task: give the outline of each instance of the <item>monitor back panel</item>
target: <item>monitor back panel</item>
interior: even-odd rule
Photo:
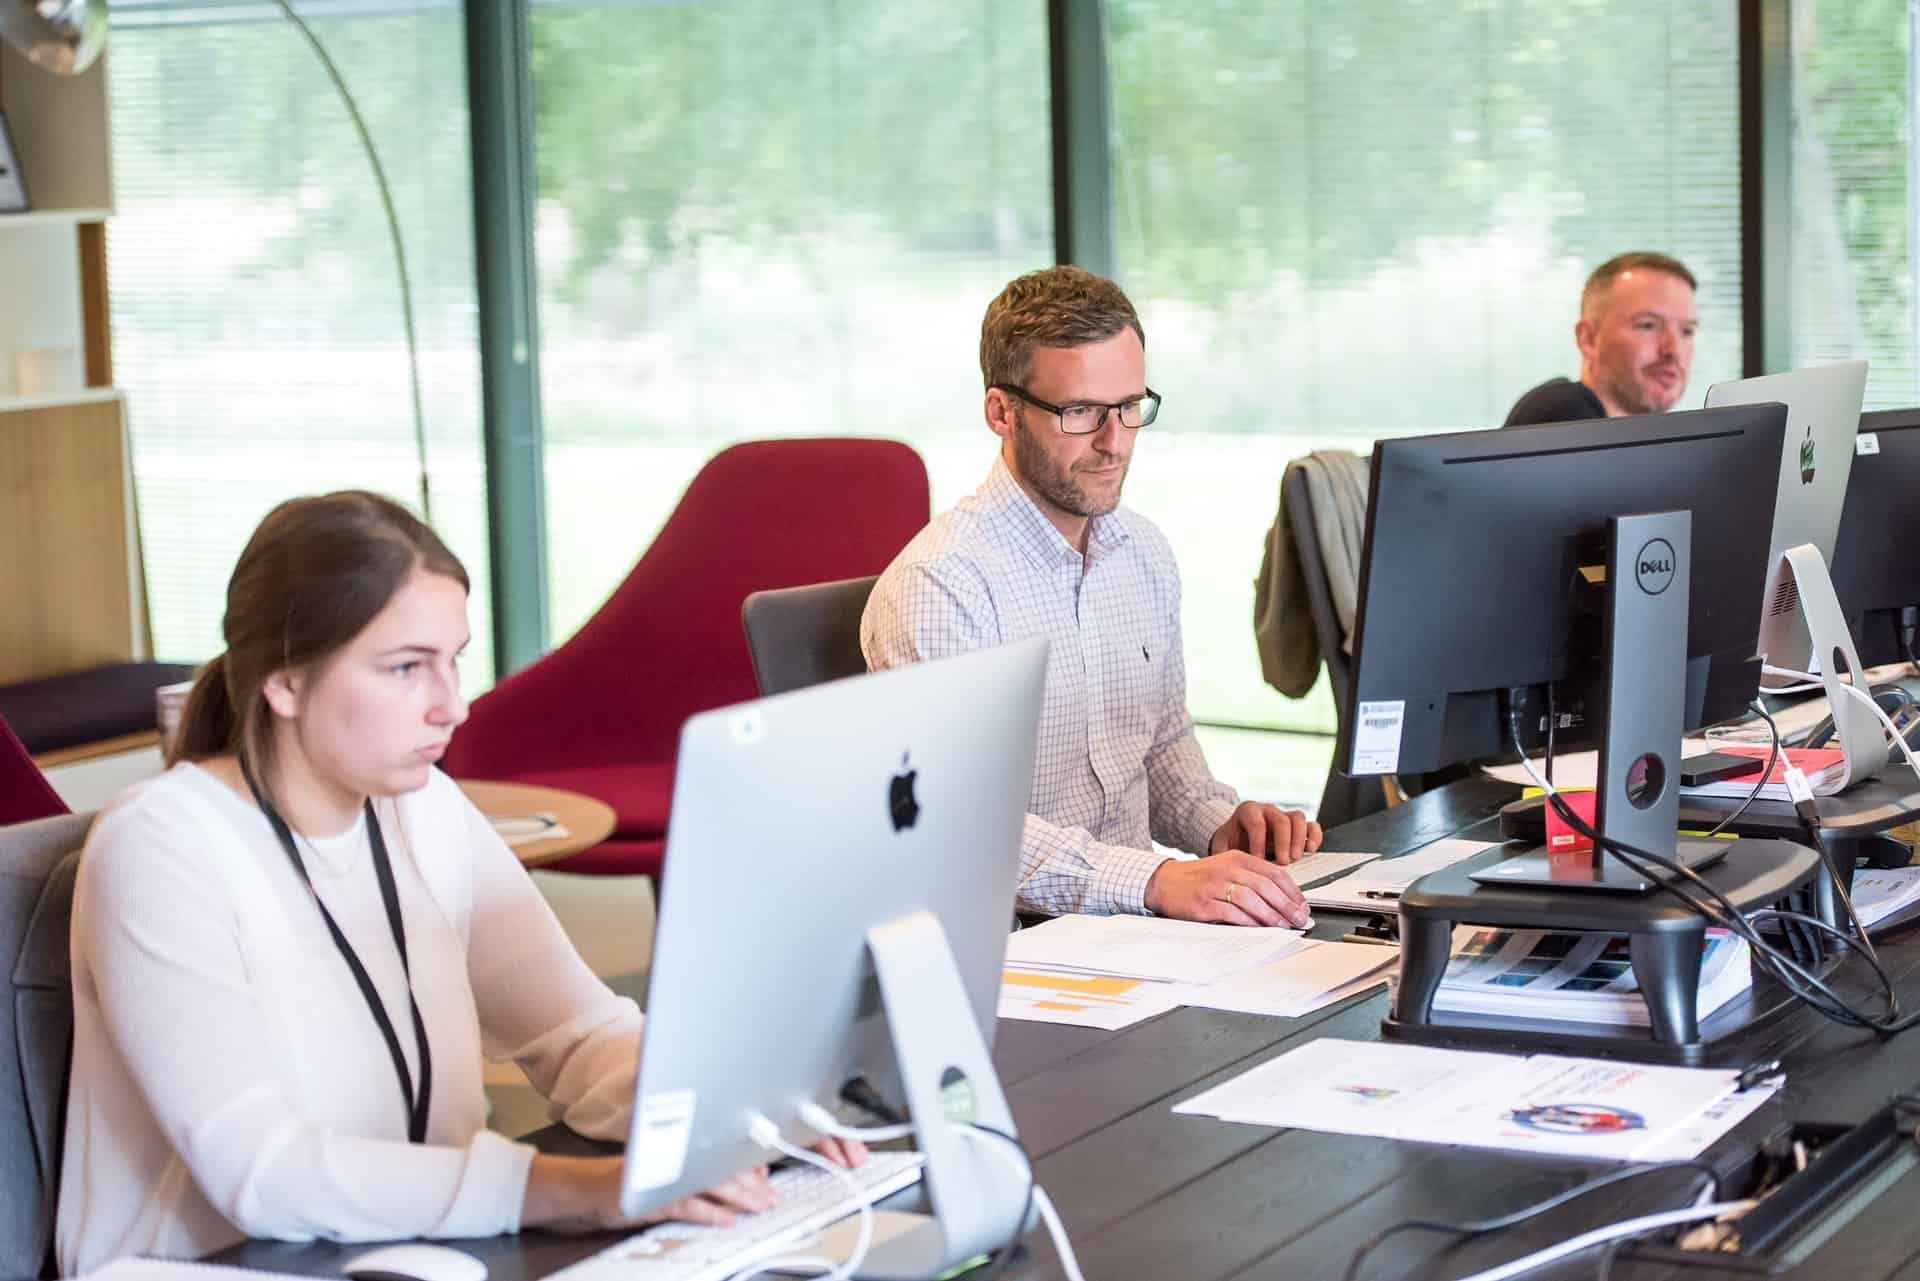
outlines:
[[[1506,687],[1564,681],[1600,630],[1596,593],[1576,587],[1580,567],[1602,564],[1608,516],[1671,510],[1693,511],[1692,592],[1688,617],[1691,723],[1735,715],[1754,691],[1758,674],[1752,663],[1785,410],[1773,405],[1382,441],[1376,447],[1355,643],[1355,703],[1401,704],[1396,772],[1423,771],[1500,754],[1508,739],[1498,697]],[[1352,773],[1384,772],[1354,760],[1353,715],[1345,718],[1335,760]]]
[[[1006,646],[841,681],[695,716],[683,730],[669,830],[633,1135],[668,1142],[647,1158],[674,1167],[672,1195],[705,1187],[767,1157],[745,1137],[754,1111],[790,1128],[802,1100],[828,1101],[851,1074],[888,1082],[893,1055],[864,938],[868,927],[921,910],[933,912],[946,932],[977,1021],[990,1045],[1030,789],[1046,659],[1045,639],[1030,638]],[[679,1160],[669,1157],[676,1135],[686,1146]]]

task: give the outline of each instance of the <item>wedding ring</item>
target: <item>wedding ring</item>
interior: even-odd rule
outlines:
[[[1230,883],[1226,889],[1224,896],[1224,901],[1231,906],[1234,902],[1238,887],[1237,883]]]

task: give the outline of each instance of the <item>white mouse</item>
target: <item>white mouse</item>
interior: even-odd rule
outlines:
[[[450,1247],[421,1243],[404,1243],[377,1248],[348,1259],[342,1269],[344,1274],[359,1281],[485,1281],[488,1271],[486,1264],[472,1255]]]

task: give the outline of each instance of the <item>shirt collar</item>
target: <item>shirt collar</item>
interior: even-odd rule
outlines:
[[[1042,566],[1080,562],[1082,553],[1065,538],[1012,475],[1002,454],[997,454],[981,494],[985,507],[1007,520],[1022,547]],[[1114,551],[1131,537],[1128,515],[1119,507],[1111,513],[1090,519],[1088,544],[1091,559]]]

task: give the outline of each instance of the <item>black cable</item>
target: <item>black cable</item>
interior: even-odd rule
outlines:
[[[1692,1170],[1704,1176],[1715,1200],[1720,1199],[1720,1174],[1704,1161],[1693,1159],[1623,1167],[1586,1181],[1540,1202],[1492,1219],[1454,1223],[1429,1220],[1408,1220],[1392,1225],[1376,1234],[1360,1247],[1350,1261],[1342,1281],[1355,1281],[1366,1258],[1390,1238],[1403,1232],[1416,1230],[1448,1233],[1464,1237],[1478,1236],[1512,1227],[1561,1207],[1591,1192],[1651,1173],[1681,1169]]]
[[[1707,833],[1706,838],[1716,838],[1742,816],[1765,789],[1782,749],[1781,736],[1773,716],[1767,712],[1761,699],[1756,696],[1751,705],[1767,724],[1770,732],[1771,747],[1766,764],[1753,788],[1740,806]]]
[[[1888,1037],[1911,1026],[1912,1020],[1893,1025],[1856,1010],[1816,976],[1766,942],[1725,894],[1692,869],[1661,855],[1600,834],[1569,807],[1557,792],[1548,792],[1547,801],[1567,825],[1617,857],[1632,870],[1679,899],[1694,912],[1747,940],[1759,965],[1798,998],[1838,1023],[1876,1031]],[[1516,710],[1509,706],[1509,728],[1517,749],[1521,743]],[[1711,907],[1680,882],[1687,881],[1717,902]],[[1673,880],[1664,879],[1649,871],[1646,864],[1653,863],[1672,874]]]
[[[1547,686],[1547,716],[1544,770],[1544,778],[1550,784],[1554,782],[1553,769],[1555,750],[1556,709],[1555,702],[1555,686],[1550,682]]]
[[[1891,1037],[1920,1022],[1920,1014],[1897,1018],[1892,1015],[1878,1017],[1864,1013],[1836,993],[1823,981],[1763,939],[1741,911],[1719,890],[1693,870],[1663,856],[1601,835],[1583,820],[1555,793],[1548,793],[1548,802],[1569,826],[1620,858],[1629,868],[1678,898],[1695,912],[1746,939],[1753,950],[1755,962],[1803,1002],[1834,1021]],[[1684,878],[1717,901],[1717,906],[1708,906],[1678,882]],[[1642,861],[1653,863],[1674,875],[1675,880],[1663,880],[1649,871]],[[1510,715],[1510,729],[1519,745],[1517,720]]]

